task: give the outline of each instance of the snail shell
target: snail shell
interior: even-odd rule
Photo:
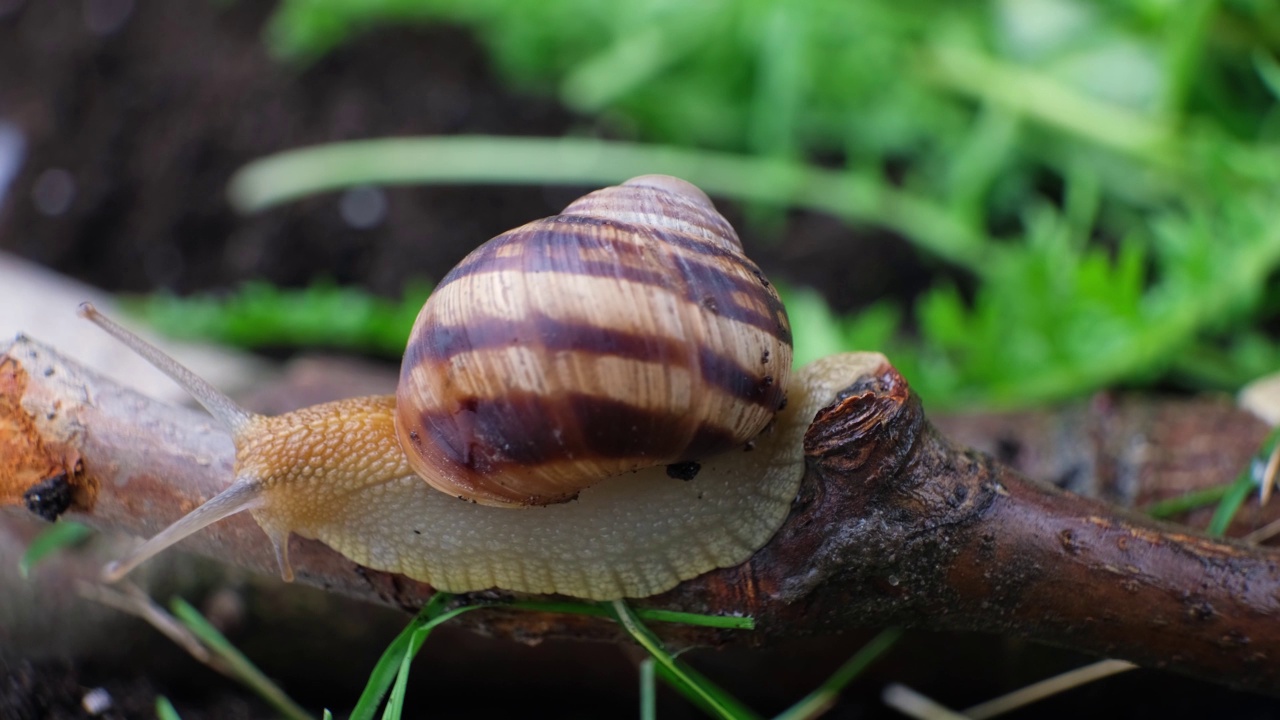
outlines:
[[[397,398],[397,432],[415,470],[433,486],[448,494],[491,505],[538,505],[564,501],[603,478],[652,466],[698,461],[742,445],[758,434],[783,405],[792,356],[790,326],[782,303],[757,266],[745,257],[737,235],[700,189],[668,176],[644,176],[581,197],[556,216],[535,221],[496,237],[475,250],[444,278],[422,309],[405,352]]]

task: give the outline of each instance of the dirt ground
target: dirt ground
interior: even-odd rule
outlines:
[[[27,156],[0,217],[0,247],[111,290],[141,292],[163,288],[181,293],[228,288],[251,278],[296,287],[320,276],[394,295],[411,278],[439,279],[467,250],[501,231],[556,212],[587,188],[441,187],[389,190],[386,218],[370,229],[354,228],[342,220],[336,196],[320,197],[246,219],[231,212],[224,193],[230,173],[251,159],[283,149],[337,140],[404,135],[479,133],[546,136],[574,132],[611,136],[614,130],[579,118],[544,97],[503,90],[480,50],[465,34],[448,28],[379,31],[301,69],[269,59],[259,34],[267,12],[260,4],[188,1],[140,6],[111,34],[89,32],[78,4],[22,2],[0,18],[0,117],[18,125],[26,136]],[[855,234],[831,218],[797,213],[781,238],[743,232],[752,254],[770,275],[819,287],[843,310],[889,293],[911,294],[928,281],[928,271],[905,244],[873,232]],[[858,257],[888,258],[864,272]],[[36,201],[42,191],[55,194],[53,206]],[[69,201],[53,191],[72,185]],[[741,221],[737,208],[727,207],[732,220]]]
[[[573,132],[615,136],[617,130],[574,115],[545,97],[504,90],[475,43],[455,29],[388,30],[364,37],[308,67],[288,67],[269,58],[259,35],[268,11],[263,4],[204,0],[146,3],[88,0],[82,3],[0,0],[0,121],[16,124],[26,140],[23,162],[0,209],[0,247],[112,291],[218,291],[254,278],[294,287],[322,277],[396,296],[408,280],[440,277],[468,250],[495,233],[558,211],[578,190],[516,187],[390,189],[385,218],[366,229],[345,222],[336,196],[315,198],[249,218],[235,216],[223,195],[229,175],[247,161],[278,150],[334,140],[401,135],[476,133],[544,136]],[[443,717],[506,709],[528,716],[632,716],[635,711],[633,658],[616,649],[557,647],[551,654],[455,636],[437,646],[444,674],[418,676],[434,699],[418,707]],[[147,651],[119,663],[90,658],[0,664],[0,718],[86,718],[79,702],[88,688],[106,686],[118,703],[105,717],[150,717],[157,692],[173,698],[184,718],[252,718],[273,716],[260,702],[201,668],[169,654]],[[831,218],[795,213],[785,223],[786,242],[746,229],[746,245],[771,277],[820,288],[838,310],[854,308],[885,295],[911,297],[942,269],[883,232],[852,232]],[[1041,648],[1010,655],[1014,643],[987,637],[940,638],[918,637],[875,673],[878,680],[909,679],[921,690],[985,699],[1013,678],[1047,667],[1068,667],[1082,660]],[[711,654],[702,666],[757,708],[777,711],[809,690],[866,638],[803,643],[782,653]],[[1156,673],[1108,681],[1071,695],[1054,710],[1070,716],[1102,703],[1126,717],[1191,717],[1185,713],[1251,709],[1249,697]],[[253,655],[310,708],[359,693],[371,651],[348,638],[282,654],[260,646]],[[447,669],[459,652],[467,657],[504,657],[503,671],[530,675],[526,681],[482,672],[470,682]],[[874,682],[859,686],[832,717],[883,716]],[[582,668],[594,668],[595,691],[574,691],[567,680]],[[232,640],[253,648],[255,635],[247,630]],[[681,717],[681,705],[670,702],[662,717]],[[741,210],[727,205],[727,215],[741,228]],[[872,272],[859,260],[866,256],[881,258]]]

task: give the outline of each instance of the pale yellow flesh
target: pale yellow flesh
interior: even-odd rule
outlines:
[[[520,510],[477,505],[440,493],[412,474],[387,478],[386,471],[398,464],[375,458],[381,447],[357,453],[367,470],[336,487],[318,477],[309,480],[296,474],[268,483],[265,502],[253,515],[273,538],[287,538],[288,531],[320,540],[355,562],[374,569],[400,573],[454,593],[496,588],[533,593],[555,593],[590,599],[650,596],[712,569],[740,564],[767,542],[786,518],[804,472],[802,437],[816,411],[833,402],[836,393],[884,360],[879,354],[861,353],[828,357],[804,367],[792,377],[788,406],[750,450],[737,450],[706,460],[694,481],[670,479],[662,466],[610,479],[583,491],[575,502]],[[383,443],[380,425],[392,422],[390,406],[385,411],[375,408],[353,430]],[[239,474],[252,470],[254,453],[248,447]]]

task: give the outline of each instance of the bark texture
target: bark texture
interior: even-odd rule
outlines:
[[[765,644],[791,637],[888,624],[944,630],[977,630],[1018,636],[1280,695],[1280,622],[1280,554],[1265,548],[1215,540],[1025,477],[988,455],[947,441],[932,427],[902,377],[887,362],[874,372],[856,378],[815,418],[804,443],[810,467],[791,514],[777,535],[745,564],[704,575],[636,605],[709,613],[753,615],[757,632],[719,631],[668,624],[655,628],[670,642],[690,644]],[[18,338],[0,357],[0,504],[24,506],[47,518],[65,514],[101,528],[143,536],[154,533],[221,489],[229,480],[233,453],[229,438],[204,415],[156,403],[100,378],[34,341]],[[431,596],[431,587],[404,578],[362,569],[319,543],[293,538],[290,552],[299,581],[411,611]],[[1212,447],[1202,473],[1190,472],[1186,425],[1178,432],[1141,432],[1144,460],[1133,463],[1136,499],[1162,466],[1157,439],[1180,438],[1176,465],[1179,491],[1227,482],[1258,447],[1242,440]],[[619,631],[605,620],[494,609],[461,618],[479,631],[531,641],[553,636],[616,639]],[[242,513],[186,540],[187,549],[265,573],[276,572],[269,543],[251,519]],[[1266,427],[1237,412],[1227,426],[1261,440]],[[508,596],[495,590],[461,597],[463,602],[486,602]],[[1105,442],[1091,450],[1095,482]]]

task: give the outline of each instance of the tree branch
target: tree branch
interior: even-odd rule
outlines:
[[[942,630],[975,630],[1013,635],[1271,693],[1280,693],[1280,622],[1280,555],[1263,548],[1210,540],[1026,478],[979,452],[952,445],[930,426],[902,377],[886,362],[875,373],[849,379],[849,387],[816,417],[805,440],[810,469],[787,522],[770,543],[742,566],[708,573],[638,605],[709,613],[753,615],[759,630],[749,633],[670,625],[658,629],[668,641],[694,644],[762,644],[794,636],[836,632],[853,627],[891,624]],[[24,504],[48,517],[65,514],[104,529],[149,536],[221,489],[231,479],[232,449],[229,438],[204,415],[159,404],[111,383],[33,341],[19,338],[0,357],[0,504]],[[299,581],[407,610],[417,608],[432,594],[431,587],[403,578],[360,568],[317,542],[293,538],[290,552]],[[597,619],[496,609],[463,616],[475,630],[527,640],[558,636],[616,639],[617,627]],[[241,514],[194,535],[185,548],[268,574],[276,570],[268,541],[250,518]],[[463,598],[481,602],[510,596],[492,590]],[[1247,426],[1260,440],[1265,430],[1260,422]]]

